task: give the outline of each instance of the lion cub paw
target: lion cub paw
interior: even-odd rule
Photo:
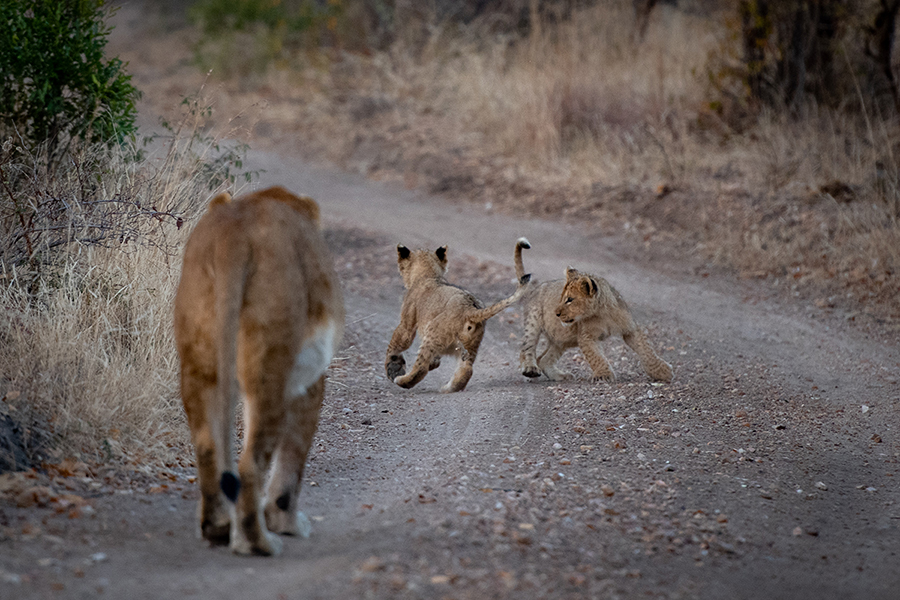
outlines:
[[[607,373],[601,374],[592,374],[591,379],[592,382],[603,382],[612,384],[616,382],[616,376],[611,372]]]
[[[567,371],[555,369],[545,369],[544,374],[552,381],[569,381],[573,379],[573,375]]]
[[[540,377],[542,373],[538,367],[533,365],[529,365],[522,369],[522,375],[531,378],[535,378]]]
[[[405,367],[406,363],[404,357],[401,355],[393,355],[395,356],[390,356],[385,365],[386,373],[389,379],[393,381],[402,376],[406,373]]]
[[[673,371],[671,365],[663,361],[661,365],[657,365],[652,371],[648,371],[651,377],[656,380],[666,382],[670,382],[673,378]]]
[[[402,375],[394,378],[393,382],[400,387],[406,389],[410,389],[415,386],[416,381],[406,375]]]

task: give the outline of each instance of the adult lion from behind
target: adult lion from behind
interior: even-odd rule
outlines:
[[[275,533],[309,535],[309,524],[296,505],[306,458],[315,432],[324,391],[324,373],[343,336],[344,310],[340,287],[319,228],[319,207],[312,199],[297,196],[277,186],[232,200],[228,193],[215,197],[192,233],[185,247],[183,269],[175,300],[174,327],[181,368],[181,392],[195,450],[201,495],[199,511],[201,535],[213,544],[229,544],[235,553],[270,555],[279,554],[282,542]],[[238,390],[243,391],[245,420],[244,447],[235,474],[232,442]],[[264,495],[262,490],[270,466],[269,482]]]
[[[653,379],[669,382],[673,376],[672,367],[657,355],[647,340],[643,331],[635,322],[629,308],[619,292],[604,279],[569,267],[566,271],[566,279],[535,284],[524,300],[524,332],[521,346],[520,363],[522,374],[528,377],[538,377],[543,374],[553,381],[571,378],[571,374],[556,367],[557,362],[566,349],[578,346],[592,370],[593,378],[614,382],[616,377],[603,353],[600,342],[612,335],[621,336],[627,345],[638,354],[645,372]],[[515,253],[516,275],[525,274],[520,252]],[[541,336],[546,337],[547,345],[540,355],[536,355]]]

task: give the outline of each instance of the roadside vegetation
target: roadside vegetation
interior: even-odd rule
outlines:
[[[233,187],[240,172],[241,146],[224,145],[203,130],[209,111],[198,98],[185,100],[180,119],[164,126],[164,135],[140,136],[135,126],[137,92],[120,60],[104,58],[109,8],[100,0],[66,3],[14,0],[1,7],[0,72],[4,73],[0,109],[0,380],[0,471],[74,454],[110,462],[172,457],[171,449],[187,442],[176,382],[177,365],[171,330],[171,303],[179,272],[179,250],[189,223],[198,215],[210,193],[225,184]]]

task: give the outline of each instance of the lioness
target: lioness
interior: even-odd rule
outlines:
[[[315,432],[324,390],[324,373],[343,336],[344,310],[340,287],[319,228],[319,208],[311,198],[299,197],[277,186],[233,200],[226,192],[214,198],[185,245],[183,269],[174,305],[175,336],[181,365],[181,393],[195,448],[201,495],[199,514],[201,535],[213,544],[228,544],[238,554],[276,555],[281,551],[281,541],[275,533],[309,536],[309,522],[297,509],[297,498],[306,458]],[[239,384],[244,396],[244,445],[235,476],[232,439]],[[263,498],[262,489],[271,462],[269,481]]]
[[[525,298],[524,332],[520,356],[521,373],[527,377],[539,377],[542,373],[553,381],[570,378],[571,374],[556,367],[556,363],[566,349],[578,346],[592,369],[593,377],[612,382],[616,380],[599,342],[612,335],[618,335],[639,355],[643,368],[655,380],[670,381],[673,376],[672,368],[654,352],[643,332],[635,323],[628,307],[621,295],[603,278],[585,273],[570,267],[566,271],[566,279],[545,282],[531,286]],[[515,253],[516,275],[525,274],[520,252]],[[536,358],[537,346],[542,335],[547,338],[547,348]]]
[[[385,368],[388,377],[402,388],[411,388],[421,381],[429,371],[439,367],[442,355],[454,355],[458,356],[458,366],[451,380],[441,388],[441,392],[456,392],[464,389],[473,373],[473,365],[484,334],[486,321],[517,301],[522,295],[531,276],[518,272],[518,286],[513,295],[486,308],[473,294],[446,281],[444,277],[447,267],[447,246],[442,246],[433,252],[422,249],[411,251],[401,244],[397,246],[399,268],[406,290],[401,309],[401,320],[393,334],[386,352]],[[421,331],[422,339],[416,359],[408,374],[405,370],[405,360],[402,353],[411,346],[417,331]],[[531,248],[523,238],[517,243],[516,252],[521,256],[521,248]]]

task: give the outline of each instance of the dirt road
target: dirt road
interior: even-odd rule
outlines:
[[[896,599],[900,593],[900,468],[900,352],[896,333],[863,326],[777,291],[790,284],[696,275],[678,255],[651,262],[639,248],[601,235],[584,224],[514,219],[303,161],[284,153],[253,151],[248,167],[265,169],[260,185],[281,184],[319,199],[348,305],[348,330],[343,350],[333,364],[317,441],[310,458],[300,503],[315,527],[311,539],[286,539],[284,555],[268,559],[235,557],[223,548],[209,549],[195,535],[196,486],[191,471],[153,465],[130,476],[128,485],[107,485],[102,478],[64,477],[52,484],[91,503],[73,510],[21,509],[0,502],[0,600],[98,598],[304,598],[475,598]],[[394,246],[450,246],[450,279],[492,302],[513,290],[512,245],[523,234],[533,243],[525,264],[539,281],[560,277],[568,264],[605,276],[624,294],[661,355],[675,367],[675,380],[665,385],[650,383],[630,350],[617,340],[605,345],[619,382],[592,384],[577,352],[566,354],[564,365],[580,377],[568,384],[526,379],[516,370],[521,316],[514,308],[490,320],[472,381],[463,393],[437,394],[453,369],[447,363],[409,392],[384,379],[383,354],[398,317],[402,291]],[[152,84],[164,71],[147,68],[135,77],[149,94],[165,92]],[[127,31],[116,41],[139,70],[139,53]]]
[[[281,155],[253,152],[253,167],[265,167],[264,184],[279,183],[319,198],[349,307],[346,346],[335,362],[316,446],[310,460],[301,504],[315,525],[310,540],[288,539],[282,556],[270,559],[238,558],[224,549],[208,549],[195,535],[196,489],[187,472],[151,470],[145,481],[124,489],[93,488],[92,511],[76,520],[46,509],[1,508],[9,536],[0,543],[0,598],[474,598],[895,598],[899,588],[900,514],[897,479],[900,352],[894,343],[868,336],[837,318],[818,318],[804,307],[771,299],[761,284],[695,277],[678,271],[666,273],[619,257],[614,243],[578,225],[521,220],[481,212]],[[581,378],[563,386],[517,374],[519,316],[513,308],[490,321],[473,380],[462,394],[437,394],[453,367],[446,364],[411,391],[399,389],[383,377],[383,351],[397,321],[401,288],[393,247],[450,245],[450,277],[490,302],[512,290],[511,252],[515,239],[523,234],[533,242],[525,263],[538,279],[556,278],[568,264],[604,275],[623,293],[676,374],[673,384],[651,384],[623,343],[605,345],[619,378],[617,384],[592,383],[574,351],[564,359]]]

